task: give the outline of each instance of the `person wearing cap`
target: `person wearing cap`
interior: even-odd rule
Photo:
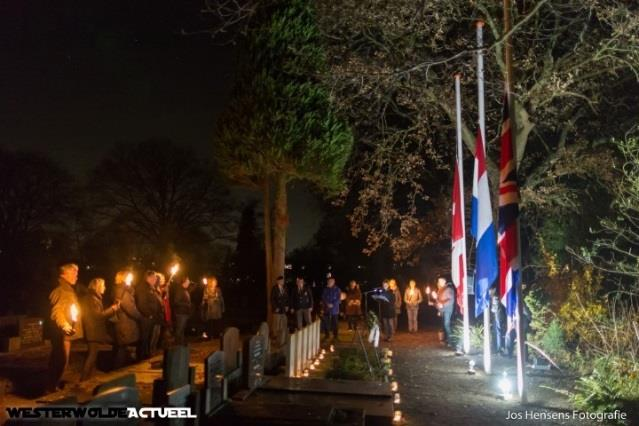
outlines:
[[[48,295],[51,307],[51,319],[53,323],[51,341],[52,346],[49,361],[49,382],[46,389],[52,392],[62,387],[60,381],[68,364],[71,350],[71,342],[83,338],[83,331],[79,308],[79,303],[75,288],[78,278],[78,265],[72,261],[59,265],[59,275],[56,288]],[[73,306],[76,311],[76,318],[72,318]]]
[[[282,347],[286,341],[286,334],[288,333],[287,316],[289,309],[289,297],[288,292],[284,284],[284,276],[278,276],[276,280],[276,285],[272,287],[270,298],[273,317],[273,333],[275,337],[275,342],[277,347]]]
[[[313,296],[311,291],[305,283],[304,278],[300,276],[296,280],[296,284],[292,291],[291,300],[291,313],[295,313],[296,316],[297,328],[301,329],[305,326],[311,324],[311,312],[313,308]]]
[[[341,297],[341,291],[335,284],[335,278],[331,276],[327,281],[327,285],[324,289],[322,295],[322,302],[324,306],[325,338],[329,340],[331,331],[333,334],[334,340],[338,340],[338,319]]]

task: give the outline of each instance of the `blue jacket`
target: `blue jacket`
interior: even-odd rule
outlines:
[[[325,306],[325,312],[334,315],[339,315],[339,308],[341,292],[337,285],[332,287],[325,287],[322,294],[322,301]],[[328,307],[329,304],[333,304],[331,308]]]

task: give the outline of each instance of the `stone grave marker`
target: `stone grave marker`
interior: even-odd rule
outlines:
[[[287,373],[288,377],[296,377],[297,351],[297,344],[298,330],[292,334],[290,334],[288,339],[287,346],[287,354],[286,359]]]
[[[217,407],[218,407],[227,399],[226,390],[224,379],[224,352],[220,351],[216,351],[210,355],[205,360],[205,383],[203,391],[203,396],[204,412],[206,416],[211,415]]]
[[[43,321],[41,318],[29,317],[23,317],[19,319],[19,335],[21,342],[21,347],[31,347],[39,345],[43,343]]]
[[[302,343],[302,358],[303,368],[306,368],[308,364],[309,354],[310,353],[308,345],[309,339],[309,327],[307,326],[302,329],[302,335],[301,333]]]
[[[256,335],[250,338],[244,345],[243,357],[244,361],[243,369],[244,379],[244,384],[249,390],[253,390],[263,382],[265,358],[265,337]]]
[[[262,322],[260,326],[257,334],[265,337],[266,346],[265,347],[265,353],[269,354],[270,352],[270,334],[269,336],[270,331],[269,328],[268,323],[264,322]]]
[[[224,373],[226,375],[240,368],[240,339],[239,328],[231,327],[226,329],[222,337],[222,343],[221,347],[225,354],[224,359]]]
[[[296,354],[295,358],[296,360],[296,364],[295,366],[296,374],[302,374],[305,367],[303,356],[303,345],[302,332],[298,330],[296,333],[297,337],[296,338],[296,350],[295,348]]]
[[[85,404],[89,413],[93,410],[100,410],[107,413],[109,409],[130,407],[140,409],[141,403],[139,393],[135,386],[135,381],[133,387],[122,386],[120,387],[113,387],[97,395],[91,400]],[[137,425],[140,420],[135,418],[127,419],[118,418],[117,420],[113,419],[107,420],[99,418],[85,418],[82,422],[83,426],[100,425],[110,422],[117,422],[117,424],[130,425]],[[122,377],[128,377],[128,375]]]
[[[107,382],[101,384],[95,387],[93,391],[93,395],[97,395],[105,392],[111,389],[116,388],[125,387],[136,388],[136,377],[134,373],[126,374],[127,375],[120,376]]]
[[[197,416],[199,405],[199,401],[197,398],[197,394],[191,392],[191,385],[186,385],[172,390],[167,393],[167,405],[170,407],[177,407],[181,408],[186,407],[191,407],[191,415]],[[199,425],[198,417],[190,419],[169,419],[168,425],[172,426]]]
[[[175,346],[165,350],[163,364],[163,379],[164,379],[167,392],[181,387],[185,385],[189,384],[189,365],[190,355],[188,346]]]

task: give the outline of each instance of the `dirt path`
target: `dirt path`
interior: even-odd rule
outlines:
[[[569,379],[559,377],[554,373],[543,373],[529,370],[528,385],[528,404],[522,407],[517,400],[505,401],[499,396],[498,381],[505,369],[513,381],[513,388],[516,393],[515,370],[515,361],[493,356],[493,376],[483,375],[481,355],[471,356],[457,356],[439,343],[435,329],[415,334],[399,333],[390,346],[394,353],[394,367],[402,400],[401,409],[407,425],[461,425],[465,426],[484,425],[589,425],[589,421],[572,418],[572,409],[566,397],[542,386],[558,389],[566,389],[570,383]],[[472,375],[467,374],[469,359],[475,359],[477,374]],[[508,419],[508,415],[521,416],[521,419]]]

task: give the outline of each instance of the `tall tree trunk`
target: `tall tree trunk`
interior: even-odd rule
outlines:
[[[266,283],[267,311],[267,322],[272,325],[272,312],[270,298],[271,291],[273,284],[273,275],[272,270],[273,256],[272,252],[273,244],[272,239],[271,200],[271,180],[267,177],[264,182],[263,189],[263,200],[264,232],[265,261],[266,263],[266,273],[265,277]]]
[[[279,174],[276,178],[275,185],[274,204],[273,243],[273,259],[272,270],[273,278],[284,275],[285,265],[286,240],[288,221],[287,190],[287,183],[288,177],[284,174]]]

